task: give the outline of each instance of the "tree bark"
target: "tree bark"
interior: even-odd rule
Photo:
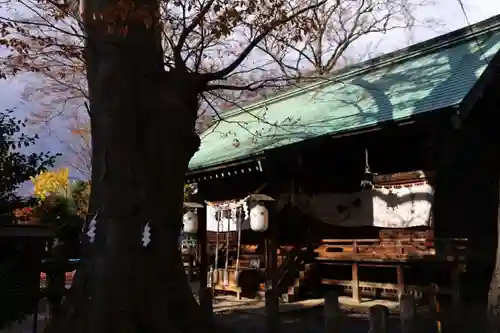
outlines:
[[[500,201],[498,207],[497,226],[497,237],[498,237],[496,249],[496,257],[494,269],[492,275],[488,297],[488,307],[487,314],[488,322],[487,333],[500,333],[500,245]]]
[[[88,39],[86,51],[92,130],[92,188],[89,219],[97,214],[96,237],[92,244],[85,236],[82,263],[78,268],[74,283],[65,303],[64,312],[49,324],[46,331],[61,333],[154,333],[168,330],[174,332],[202,332],[208,329],[192,293],[183,268],[178,247],[178,237],[180,233],[184,176],[190,159],[199,146],[199,139],[194,130],[198,104],[199,84],[195,76],[181,69],[168,72],[164,70],[162,49],[158,30],[155,21],[149,28],[143,22],[127,21],[128,34],[124,36],[109,31],[109,22],[95,20],[95,15],[117,4],[111,0],[88,0],[85,6],[85,28]],[[136,7],[148,8],[152,18],[157,10],[157,2],[150,0],[135,1]],[[151,226],[151,243],[143,248],[141,241],[146,223]]]

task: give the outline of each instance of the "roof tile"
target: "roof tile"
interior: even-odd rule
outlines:
[[[471,89],[485,69],[488,63],[500,48],[500,29],[495,25],[471,36],[466,36],[451,43],[442,43],[424,52],[418,52],[393,60],[367,67],[363,70],[344,71],[342,75],[330,77],[327,81],[302,88],[290,93],[248,106],[244,111],[234,113],[214,125],[202,134],[200,149],[190,162],[190,169],[201,169],[236,160],[274,148],[287,145],[319,136],[364,128],[388,121],[404,119],[416,114],[437,110],[459,104]],[[234,144],[236,138],[240,145]]]

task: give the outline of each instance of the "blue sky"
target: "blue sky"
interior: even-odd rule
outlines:
[[[401,31],[393,32],[379,37],[379,40],[374,41],[373,37],[368,40],[363,40],[359,43],[378,43],[377,52],[389,52],[407,46],[409,44],[414,43],[428,39],[452,30],[458,29],[467,25],[467,21],[457,0],[436,0],[437,4],[432,9],[422,9],[416,13],[417,19],[423,19],[427,17],[433,17],[441,20],[443,25],[434,29],[423,28],[414,30],[410,39],[407,34]],[[20,76],[5,80],[0,80],[0,109],[6,109],[15,108],[17,113],[18,117],[23,118],[35,110],[40,106],[33,102],[23,101],[21,97],[26,85],[28,79],[33,78],[20,75]],[[53,121],[50,128],[46,129],[39,133],[41,138],[34,150],[50,150],[56,152],[69,153],[61,141],[61,137],[67,137],[67,130],[62,124],[57,121]],[[465,8],[470,23],[475,23],[492,16],[500,14],[500,1],[494,0],[464,0]],[[0,57],[6,55],[5,50],[0,49]],[[0,14],[4,16],[5,12],[0,8]],[[59,164],[64,165],[64,160],[61,160]],[[363,45],[359,45],[360,49],[363,49]]]

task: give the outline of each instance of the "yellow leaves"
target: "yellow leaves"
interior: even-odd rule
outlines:
[[[57,193],[66,195],[68,190],[69,182],[69,168],[62,168],[55,171],[47,171],[41,173],[35,177],[31,177],[30,179],[34,187],[33,193],[39,200],[43,201],[51,194],[55,194]]]

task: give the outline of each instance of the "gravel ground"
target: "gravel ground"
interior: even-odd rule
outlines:
[[[280,328],[280,332],[293,333],[319,333],[325,331],[324,326],[323,307],[317,307],[315,308],[305,309],[281,313],[280,316],[281,321]],[[219,322],[239,333],[245,333],[266,332],[265,317],[262,313],[254,311],[234,311],[230,313],[218,313],[216,317]],[[352,311],[344,310],[341,324],[340,331],[334,333],[369,333],[369,323],[367,313],[362,311]],[[424,316],[419,321],[419,327],[415,333],[431,333],[435,332],[429,319]],[[396,314],[392,314],[389,320],[389,333],[400,333],[399,318]]]
[[[324,310],[322,306],[316,306],[316,307],[280,313],[280,332],[287,333],[325,333],[323,312]],[[231,331],[239,333],[245,333],[266,332],[265,321],[265,317],[263,311],[249,310],[236,310],[216,313],[217,320],[231,329]],[[465,304],[461,314],[456,313],[452,314],[449,309],[443,308],[441,314],[442,326],[443,332],[464,333],[474,333],[482,331],[478,326],[480,323],[475,319],[480,318],[480,313],[484,312],[483,308],[473,304]],[[335,332],[327,332],[330,333],[369,333],[368,309],[361,306],[357,308],[347,307],[342,307],[343,313],[340,330]],[[417,311],[417,318],[416,325],[412,333],[437,333],[436,323],[432,320],[427,307],[420,307]],[[401,333],[398,310],[396,309],[390,313],[387,333]]]
[[[239,301],[229,296],[219,296],[214,301],[214,311],[216,320],[224,326],[236,333],[247,333],[266,332],[264,306],[263,301],[247,299]],[[321,333],[325,331],[324,322],[322,300],[309,300],[300,302],[280,305],[280,332],[287,333]],[[369,333],[368,309],[374,302],[364,302],[360,305],[354,305],[347,300],[341,301],[343,317],[342,318],[340,331],[327,333]],[[431,321],[427,307],[419,307],[417,326],[413,333],[436,333],[435,323]],[[474,333],[479,330],[467,326],[473,322],[469,319],[474,317],[473,310],[468,309],[461,315],[453,315],[454,322],[458,319],[462,319],[462,325],[455,325],[451,332],[464,333]],[[383,303],[391,310],[388,333],[400,333],[399,314],[394,302]],[[8,329],[0,331],[0,333],[33,333],[33,318],[27,318],[23,323],[17,324]],[[42,331],[46,319],[41,315],[39,319],[38,332]],[[446,317],[445,311],[442,317]]]

